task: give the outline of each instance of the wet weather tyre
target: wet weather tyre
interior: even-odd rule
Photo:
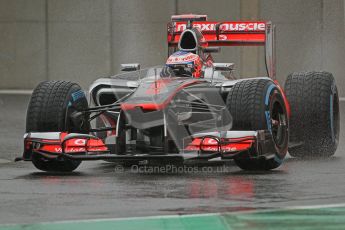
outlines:
[[[270,170],[279,167],[283,160],[287,152],[288,144],[288,117],[285,102],[282,93],[276,84],[272,81],[268,79],[254,79],[241,81],[235,84],[229,93],[227,97],[226,105],[233,118],[233,125],[232,130],[269,130],[272,134],[274,142],[274,148],[276,153],[272,156],[266,156],[265,153],[259,153],[255,150],[251,150],[235,157],[234,160],[237,166],[244,170]]]
[[[78,84],[66,81],[46,81],[39,84],[34,90],[29,103],[27,112],[26,123],[26,132],[70,132],[89,133],[89,124],[75,124],[70,119],[70,114],[77,110],[85,109],[88,107],[88,103],[84,93]],[[47,160],[33,153],[32,158],[32,162],[37,169],[44,171],[69,172],[74,170],[82,163],[79,161],[63,159],[59,160]]]
[[[339,100],[338,93],[334,78],[332,74],[327,72],[302,72],[298,73],[293,73],[289,75],[286,81],[285,86],[286,95],[288,99],[291,108],[290,129],[290,138],[291,146],[289,149],[289,154],[294,157],[306,158],[327,157],[333,156],[338,146],[339,136]]]

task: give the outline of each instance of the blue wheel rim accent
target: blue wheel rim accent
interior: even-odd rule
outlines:
[[[271,84],[267,90],[265,98],[265,105],[268,106],[269,106],[269,97],[272,91],[276,86],[273,84]],[[268,129],[272,134],[272,129],[270,119],[271,119],[270,117],[270,113],[268,109],[267,111],[265,111],[266,122],[267,124]]]
[[[83,91],[82,90],[78,90],[78,91],[72,93],[72,97],[73,101],[76,101],[84,97],[85,97],[85,95]]]
[[[277,87],[273,84],[271,84],[268,89],[266,94],[265,101],[265,105],[268,105],[269,100],[269,96],[271,92],[273,89],[273,88]]]

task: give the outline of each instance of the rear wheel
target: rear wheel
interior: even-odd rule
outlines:
[[[81,123],[77,124],[70,119],[69,118],[72,113],[78,110],[86,109],[88,106],[87,100],[84,93],[78,84],[65,81],[47,81],[39,84],[34,90],[29,103],[26,120],[26,132],[68,132],[89,133],[89,124],[85,123]],[[59,160],[47,160],[33,153],[32,157],[32,161],[35,167],[44,171],[57,171],[66,172],[75,170],[79,166],[81,162],[79,161],[63,159]]]
[[[327,72],[302,72],[300,73],[293,73],[289,75],[286,81],[285,86],[286,95],[289,101],[291,109],[290,130],[290,140],[293,146],[289,148],[290,155],[296,157],[328,157],[334,155],[338,145],[340,125],[339,118],[339,101],[337,88],[332,74]]]
[[[267,79],[255,79],[253,80],[245,80],[235,84],[229,93],[226,104],[233,118],[233,130],[269,130],[272,134],[275,145],[276,152],[274,156],[269,156],[259,157],[260,153],[254,152],[250,152],[237,156],[234,160],[237,165],[242,169],[247,170],[270,170],[278,167],[282,162],[287,152],[288,140],[288,119],[286,107],[281,91],[280,91],[275,83]]]

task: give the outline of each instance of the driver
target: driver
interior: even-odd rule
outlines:
[[[178,76],[183,76],[190,77],[199,78],[203,77],[202,70],[202,61],[200,57],[194,53],[182,51],[178,51],[174,53],[168,58],[168,59],[166,63],[166,67],[169,67],[166,70],[162,69],[162,73],[165,72],[169,73],[172,70],[175,75]]]

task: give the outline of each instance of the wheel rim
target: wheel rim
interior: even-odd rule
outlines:
[[[331,123],[332,141],[334,142],[338,141],[339,137],[339,101],[337,93],[333,93],[335,94],[331,95]]]
[[[286,140],[287,131],[286,133],[287,126],[287,118],[286,113],[281,104],[277,101],[276,100],[273,104],[271,113],[271,117],[272,135],[274,140],[276,144],[279,148],[284,147]]]

